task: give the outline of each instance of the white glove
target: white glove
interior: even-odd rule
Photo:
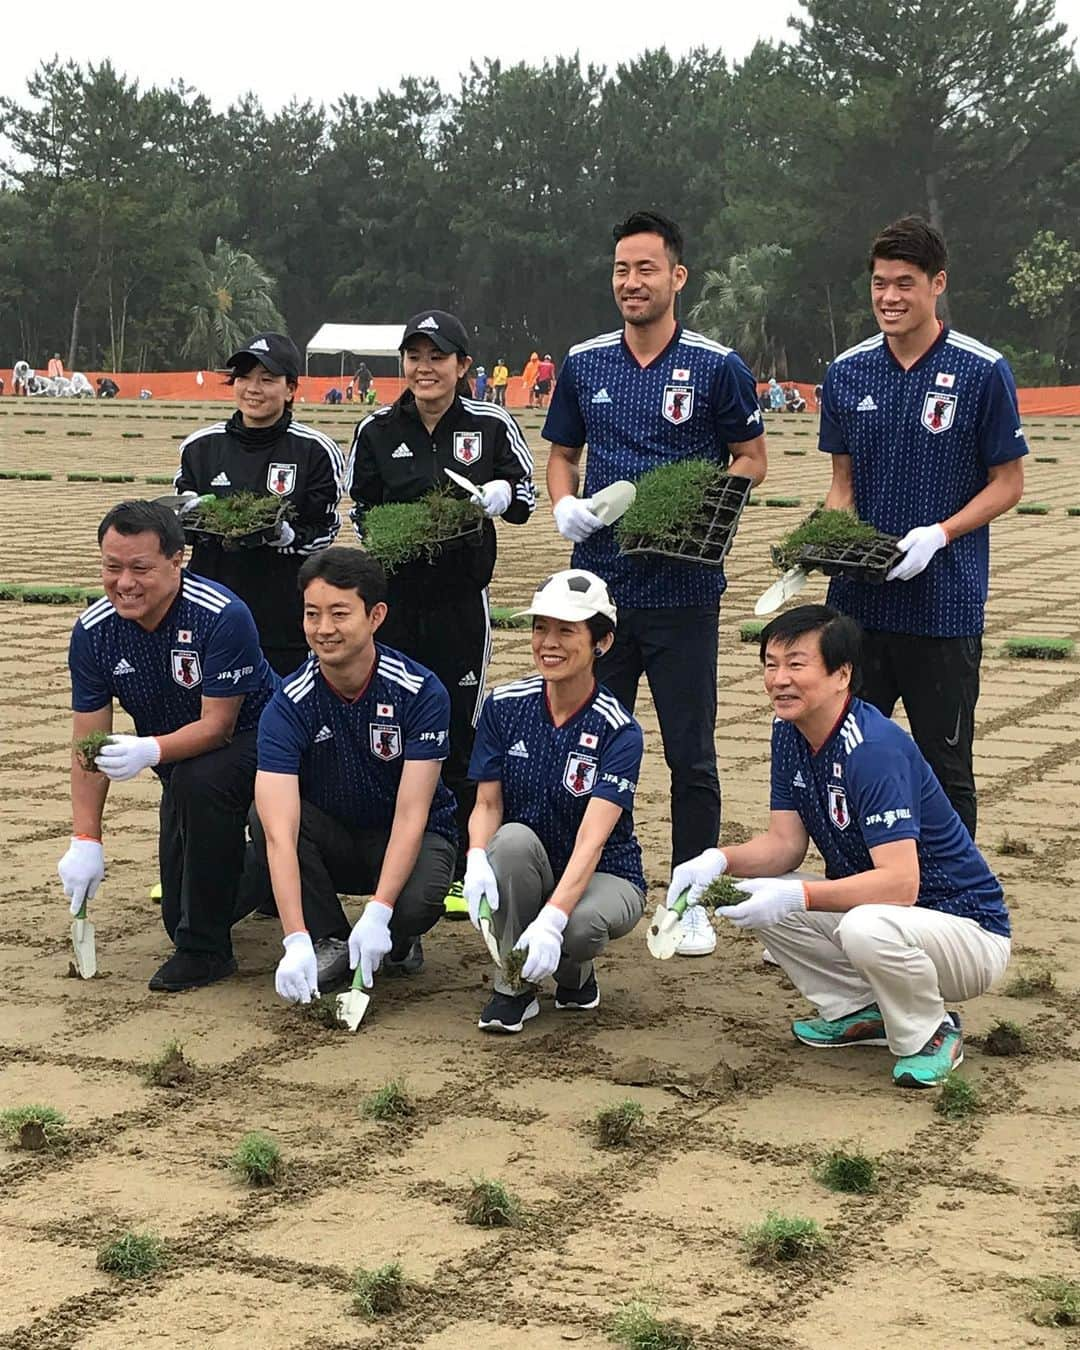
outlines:
[[[463,892],[468,905],[469,918],[475,928],[479,929],[479,906],[482,898],[486,896],[491,912],[497,911],[499,907],[499,897],[496,877],[492,869],[485,848],[475,847],[468,850],[466,857],[466,868],[463,880]]]
[[[515,950],[528,950],[528,956],[523,966],[521,974],[524,981],[534,983],[554,973],[562,957],[562,936],[569,918],[565,912],[547,903],[535,919],[522,933],[515,944]]]
[[[688,905],[696,905],[707,886],[727,871],[727,857],[719,848],[709,848],[693,859],[682,862],[674,868],[665,903],[667,908],[672,908],[683,891],[689,890]]]
[[[281,549],[288,547],[295,541],[295,531],[288,521],[283,520],[278,523],[276,536],[267,541],[270,547]]]
[[[275,978],[275,990],[286,1002],[309,1004],[313,996],[318,998],[317,977],[317,962],[310,935],[306,932],[296,932],[288,935],[283,939],[285,954],[278,963]]]
[[[748,895],[748,899],[736,905],[719,907],[714,912],[732,921],[739,928],[766,928],[777,923],[789,914],[807,909],[807,896],[803,881],[772,878],[758,878],[737,882],[738,889]]]
[[[105,860],[102,842],[94,840],[73,837],[68,849],[59,861],[57,869],[65,895],[70,898],[70,912],[77,916],[84,903],[92,899],[105,876]]]
[[[373,976],[392,947],[392,939],[389,928],[393,911],[391,907],[373,898],[367,904],[361,916],[351,931],[348,944],[350,968],[354,969],[360,965],[363,985],[370,988],[373,984]]]
[[[597,517],[583,500],[572,495],[566,495],[555,504],[553,512],[557,529],[566,538],[575,543],[581,543],[603,526],[603,522]]]
[[[183,516],[200,505],[205,500],[203,496],[191,490],[187,490],[179,495],[184,499],[182,504],[178,506],[177,511],[178,516]]]
[[[125,781],[134,777],[144,769],[159,764],[161,754],[159,741],[153,736],[141,737],[123,734],[111,736],[110,740],[102,746],[95,759],[96,767],[112,781]]]
[[[481,486],[482,498],[480,503],[487,518],[502,516],[511,504],[512,496],[511,485],[505,480],[493,480]]]
[[[937,552],[950,542],[941,524],[933,524],[912,529],[898,541],[897,548],[905,555],[888,574],[886,580],[911,580],[924,571]]]

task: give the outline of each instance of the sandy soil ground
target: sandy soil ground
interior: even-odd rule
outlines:
[[[1080,1242],[1066,1234],[1067,1215],[1080,1209],[1080,667],[1005,659],[1001,639],[1019,633],[1079,635],[1080,517],[1080,428],[1034,425],[1027,497],[1053,506],[1049,517],[1010,517],[997,526],[977,747],[982,843],[1004,880],[1015,921],[1014,970],[1050,966],[1057,989],[1036,999],[993,994],[962,1010],[969,1039],[964,1075],[980,1088],[985,1106],[970,1122],[951,1123],[933,1111],[933,1096],[897,1093],[884,1049],[818,1056],[794,1044],[787,1023],[804,1006],[751,939],[725,931],[713,958],[653,963],[640,930],[612,949],[599,968],[604,1002],[595,1016],[556,1016],[550,1003],[520,1038],[483,1038],[474,1026],[488,977],[484,948],[468,924],[440,924],[427,943],[427,971],[413,983],[380,983],[366,1024],[354,1038],[313,1026],[275,999],[271,976],[280,948],[275,925],[247,920],[236,932],[240,977],[189,996],[150,995],[145,981],[169,949],[153,903],[156,786],[151,779],[114,787],[107,810],[108,879],[95,906],[101,978],[85,984],[68,978],[68,914],[54,871],[69,830],[66,643],[75,608],[0,603],[0,665],[6,732],[0,752],[0,1108],[40,1100],[68,1113],[72,1148],[61,1153],[0,1150],[0,1346],[29,1350],[216,1347],[532,1350],[609,1345],[605,1324],[618,1304],[645,1290],[704,1347],[780,1350],[1062,1346],[1078,1333],[1035,1326],[1033,1278],[1080,1274]],[[95,582],[94,526],[117,495],[165,489],[65,482],[69,469],[168,473],[178,438],[207,419],[205,407],[65,407],[0,400],[0,468],[52,470],[53,482],[0,482],[0,579]],[[740,838],[766,821],[768,718],[753,645],[739,642],[739,625],[772,575],[766,547],[822,495],[827,476],[806,417],[771,424],[771,473],[761,497],[800,496],[800,509],[748,508],[733,552],[722,622],[717,739],[725,793],[724,839]],[[828,1257],[772,1272],[749,1265],[741,1231],[770,1211],[816,1218],[832,1238]],[[545,503],[525,530],[503,530],[495,600],[517,603],[566,555]],[[637,813],[655,902],[667,865],[666,776],[651,708],[643,704],[648,753]],[[169,1267],[147,1281],[122,1282],[95,1269],[97,1247],[126,1228],[155,1232],[168,1241]],[[411,1284],[403,1311],[369,1324],[350,1313],[350,1272],[399,1259]],[[813,1179],[819,1154],[848,1140],[880,1160],[882,1188],[870,1197],[836,1196]],[[288,1167],[282,1185],[264,1191],[241,1187],[224,1164],[239,1136],[258,1127],[279,1141]],[[462,1222],[465,1191],[478,1175],[505,1180],[531,1216],[517,1231],[481,1231]],[[614,1153],[595,1148],[587,1123],[597,1108],[630,1095],[646,1108],[646,1127],[637,1145]],[[405,1078],[418,1109],[403,1125],[380,1125],[360,1115],[363,1097],[395,1076]],[[197,1070],[193,1083],[177,1090],[146,1086],[140,1068],[174,1036]],[[1019,1060],[986,1057],[980,1038],[1002,1016],[1028,1028],[1035,1052]],[[500,633],[492,675],[497,682],[528,669],[527,639]],[[312,419],[348,441],[349,415],[311,409]],[[1001,856],[1006,832],[1031,846],[1027,856]],[[539,455],[538,420],[525,422]]]

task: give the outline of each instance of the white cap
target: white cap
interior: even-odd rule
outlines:
[[[593,573],[580,569],[570,568],[558,572],[548,577],[537,586],[530,607],[516,613],[522,615],[543,616],[570,622],[586,620],[597,615],[601,615],[617,623],[617,611],[604,581]]]

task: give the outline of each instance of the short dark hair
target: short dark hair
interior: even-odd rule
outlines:
[[[635,211],[622,222],[614,227],[613,235],[616,245],[624,238],[643,233],[655,233],[663,239],[666,250],[672,263],[678,265],[683,261],[684,243],[681,228],[673,221],[664,215],[654,211]]]
[[[124,500],[112,507],[100,522],[97,534],[99,547],[110,527],[126,537],[150,531],[157,535],[162,554],[169,559],[184,549],[185,541],[183,529],[174,510],[162,504],[144,499]]]
[[[597,644],[610,634],[616,632],[616,625],[608,616],[601,614],[594,614],[585,620],[592,642]]]
[[[225,383],[230,387],[234,386],[238,376],[247,376],[255,366],[261,364],[257,357],[244,352],[230,369],[225,379]],[[286,387],[293,391],[294,399],[298,388],[298,377],[285,374]],[[291,406],[293,399],[287,402]]]
[[[768,643],[775,641],[786,647],[808,633],[817,632],[823,662],[830,675],[847,663],[852,669],[852,687],[856,684],[861,659],[862,633],[858,622],[826,605],[819,604],[798,606],[776,617],[763,628],[760,635],[759,658],[764,664]]]
[[[905,216],[882,229],[873,241],[868,260],[868,269],[872,274],[876,259],[907,261],[915,265],[932,278],[947,267],[947,247],[942,234],[920,215]]]
[[[368,613],[376,603],[385,602],[387,595],[386,575],[381,563],[372,555],[352,547],[334,546],[309,556],[299,569],[298,586],[302,596],[310,583],[318,578],[338,589],[355,591],[363,601]]]

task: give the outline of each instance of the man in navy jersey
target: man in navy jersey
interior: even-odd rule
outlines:
[[[882,332],[839,356],[829,367],[822,391],[819,448],[832,456],[832,481],[825,506],[850,509],[886,533],[898,535],[904,556],[882,586],[836,577],[829,585],[828,602],[864,626],[863,697],[888,716],[902,698],[915,740],[973,838],[976,830],[977,808],[972,752],[989,564],[989,522],[1018,503],[1023,491],[1023,456],[1027,454],[1012,373],[1002,354],[942,325],[936,315],[936,300],[946,289],[946,246],[938,231],[918,217],[906,217],[884,229],[872,245],[869,262],[872,310]]]
[[[93,731],[112,732],[114,698],[132,716],[137,734],[114,734],[96,757],[97,772],[87,771],[73,754],[71,777],[73,824],[71,844],[57,868],[75,914],[106,876],[101,821],[109,786],[151,767],[162,783],[159,843],[163,922],[177,949],[151,979],[149,988],[171,992],[209,984],[236,971],[229,935],[245,853],[245,822],[253,795],[258,717],[278,682],[262,654],[251,613],[233,592],[183,569],[184,535],[175,513],[167,507],[146,501],[126,501],[111,509],[98,529],[105,597],[88,607],[74,625],[69,649],[75,740]]]
[[[304,602],[304,632],[314,655],[274,694],[259,724],[253,839],[268,868],[283,928],[285,953],[276,975],[276,991],[288,1001],[307,1002],[359,963],[367,987],[386,957],[388,974],[413,974],[423,967],[421,936],[440,918],[456,855],[455,801],[439,775],[448,751],[450,706],[446,689],[429,670],[373,639],[387,612],[385,575],[378,561],[357,550],[334,547],[306,559],[298,576]],[[372,895],[351,934],[338,892]]]
[[[1010,956],[1010,924],[1001,888],[909,734],[851,693],[858,670],[860,634],[856,623],[824,605],[800,606],[773,620],[760,634],[764,682],[774,710],[769,831],[742,845],[709,851],[674,870],[668,904],[689,887],[692,905],[708,883],[725,872],[750,879],[740,883],[747,899],[716,911],[740,927],[756,929],[790,979],[817,1008],[821,1016],[792,1023],[795,1037],[814,1049],[887,1044],[894,1056],[893,1078],[897,1086],[923,1088],[942,1082],[964,1057],[959,1018],[945,1010],[945,1001],[964,1001],[985,992],[1003,973]],[[825,861],[826,880],[798,874],[811,838]]]
[[[691,458],[717,460],[757,484],[766,476],[766,448],[754,377],[734,350],[683,328],[674,315],[677,297],[688,281],[679,226],[656,212],[637,212],[615,229],[613,292],[625,326],[573,347],[562,368],[542,434],[552,444],[546,481],[559,531],[574,543],[573,564],[604,577],[621,616],[614,646],[598,665],[597,678],[630,712],[634,711],[640,678],[646,675],[655,705],[671,780],[672,862],[677,863],[716,843],[719,835],[721,804],[714,740],[719,599],[727,586],[722,568],[667,560],[620,557],[615,536],[577,495],[582,449],[588,443],[585,498],[620,478],[634,481],[658,465]],[[686,920],[679,950],[684,955],[707,954],[716,945],[713,931],[693,913]]]

